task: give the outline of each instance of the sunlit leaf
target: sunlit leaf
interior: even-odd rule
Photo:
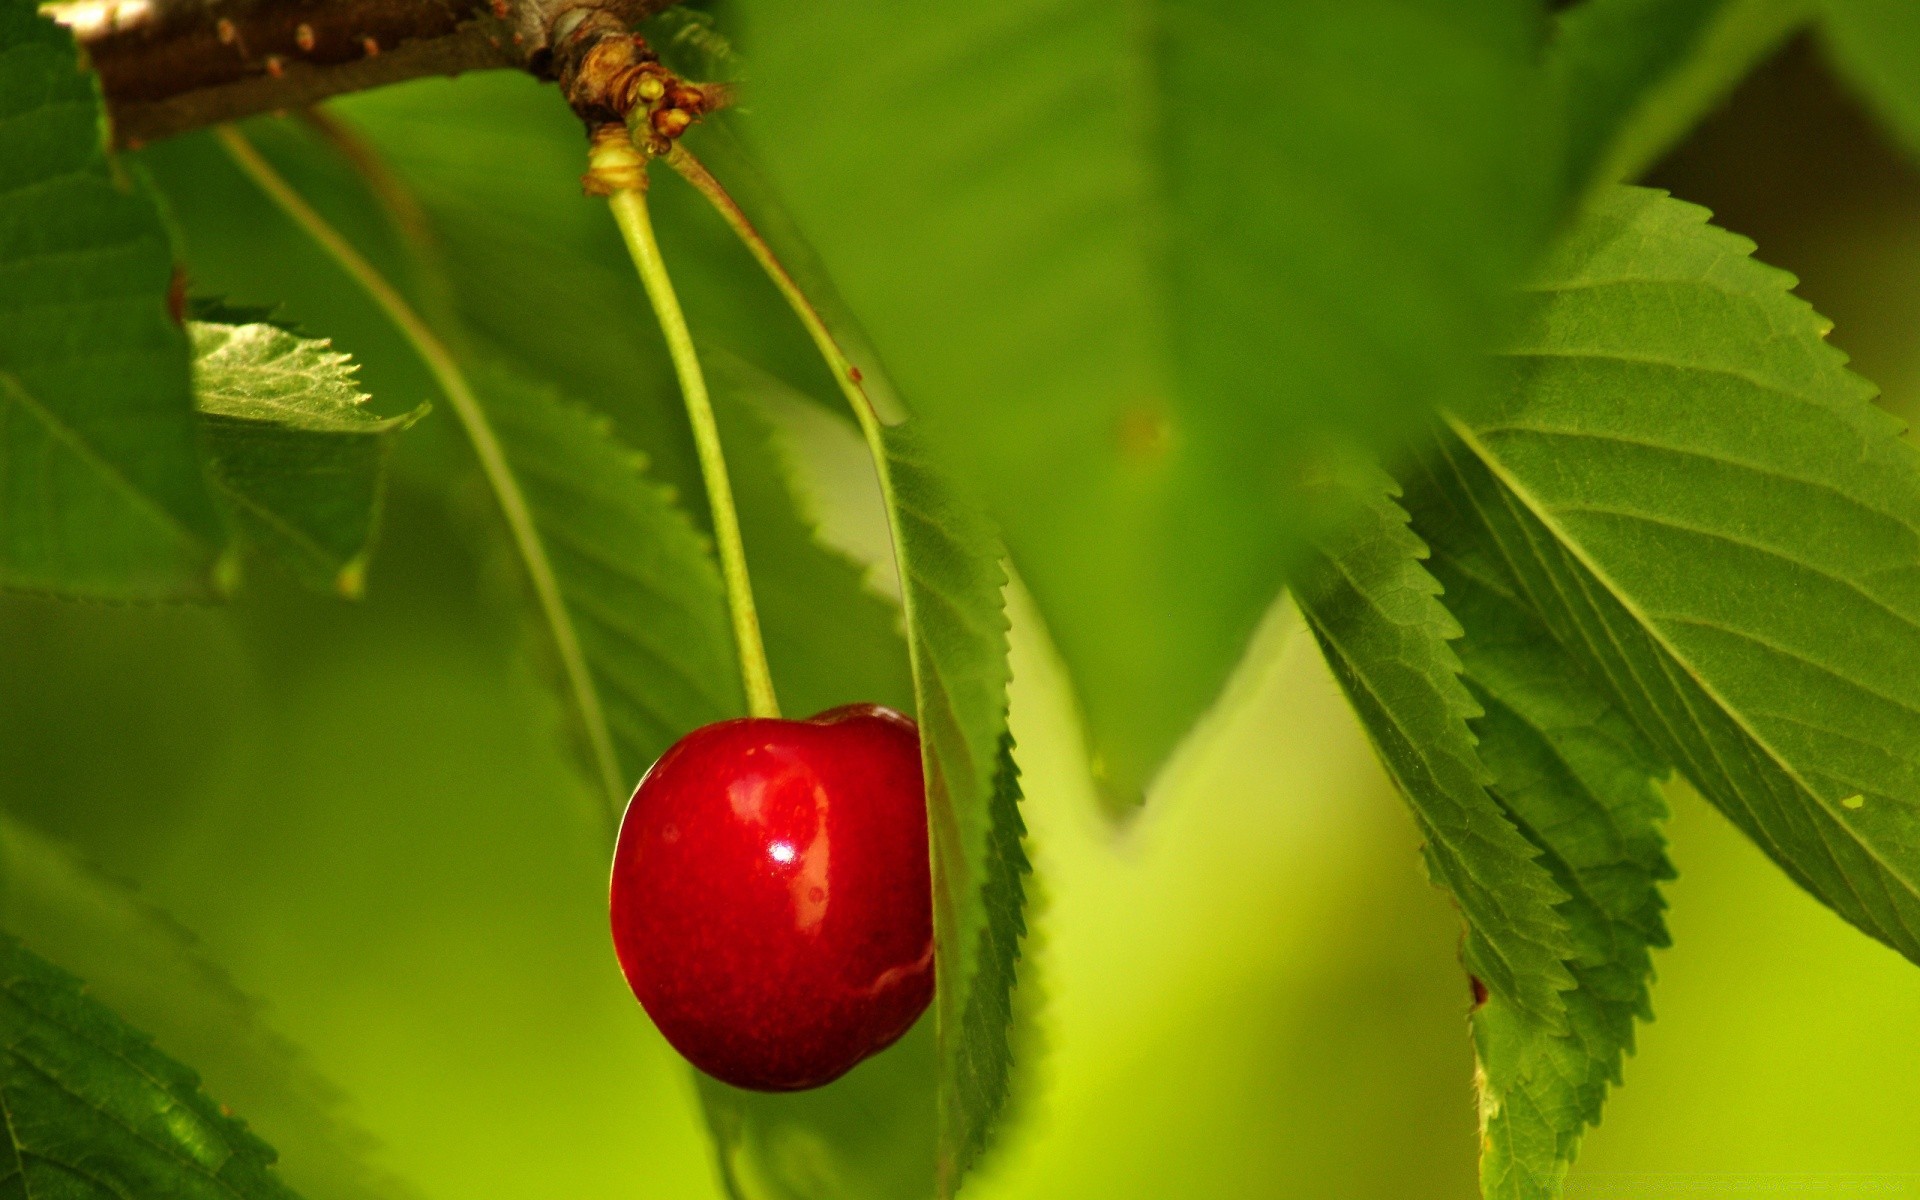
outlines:
[[[1455,415],[1441,457],[1458,510],[1474,513],[1532,608],[1653,746],[1796,880],[1857,926],[1920,962],[1920,538],[1920,457],[1825,338],[1828,323],[1790,293],[1791,277],[1749,259],[1752,243],[1707,225],[1705,211],[1644,190],[1618,188],[1589,216],[1536,282],[1529,315],[1506,353],[1504,384],[1468,413]]]
[[[354,378],[356,367],[326,341],[302,338],[270,324],[229,325],[195,321],[190,327],[194,358],[194,389],[216,480],[221,485],[249,540],[271,551],[312,585],[357,597],[377,527],[391,434],[407,426],[424,411],[384,419],[366,411]]]
[[[96,597],[152,598],[215,595],[228,583],[227,530],[208,489],[190,386],[187,337],[168,312],[173,252],[159,211],[143,180],[121,172],[108,158],[98,80],[81,66],[71,34],[38,15],[34,0],[0,0],[0,586]]]

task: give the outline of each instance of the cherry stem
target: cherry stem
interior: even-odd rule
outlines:
[[[817,309],[734,198],[692,153],[676,141],[664,160],[706,198],[764,270],[804,326],[849,403],[864,434],[884,485],[888,480],[880,419],[861,382],[861,372],[845,353]]]
[[[652,304],[680,383],[711,509],[713,529],[732,622],[749,713],[757,717],[779,717],[779,709],[763,643],[729,476],[710,396],[689,329],[655,237],[647,203],[646,163],[622,125],[610,124],[596,131],[589,159],[591,187],[605,191],[615,219]]]
[[[358,285],[395,325],[435,379],[473,447],[482,471],[498,502],[556,646],[557,655],[587,735],[594,763],[615,812],[627,793],[596,688],[545,548],[528,504],[490,422],[453,352],[395,287],[294,189],[238,129],[222,124],[214,133],[236,165]]]

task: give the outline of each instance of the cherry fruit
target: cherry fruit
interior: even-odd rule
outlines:
[[[804,1089],[829,1082],[902,1036],[926,1007],[934,991],[931,886],[918,731],[912,720],[886,707],[863,705],[829,710],[805,721],[753,718],[724,721],[695,730],[670,748],[641,781],[623,818],[614,859],[610,901],[612,930],[619,961],[634,993],[667,1040],[696,1066],[726,1083],[768,1092]]]

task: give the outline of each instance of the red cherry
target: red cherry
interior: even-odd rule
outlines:
[[[668,1041],[701,1070],[738,1087],[772,1091],[800,1090],[830,1082],[907,1032],[934,993],[931,885],[918,732],[912,720],[888,708],[863,704],[831,710],[804,721],[755,718],[724,721],[693,731],[669,749],[641,781],[623,818],[614,859],[610,900],[612,932],[620,963],[634,993]]]

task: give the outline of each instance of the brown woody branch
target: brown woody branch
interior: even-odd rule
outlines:
[[[507,67],[551,78],[556,70],[555,49],[584,24],[624,30],[670,5],[675,0],[62,0],[45,11],[74,30],[102,79],[117,143],[133,145],[256,113],[303,108],[331,96],[425,76]]]

